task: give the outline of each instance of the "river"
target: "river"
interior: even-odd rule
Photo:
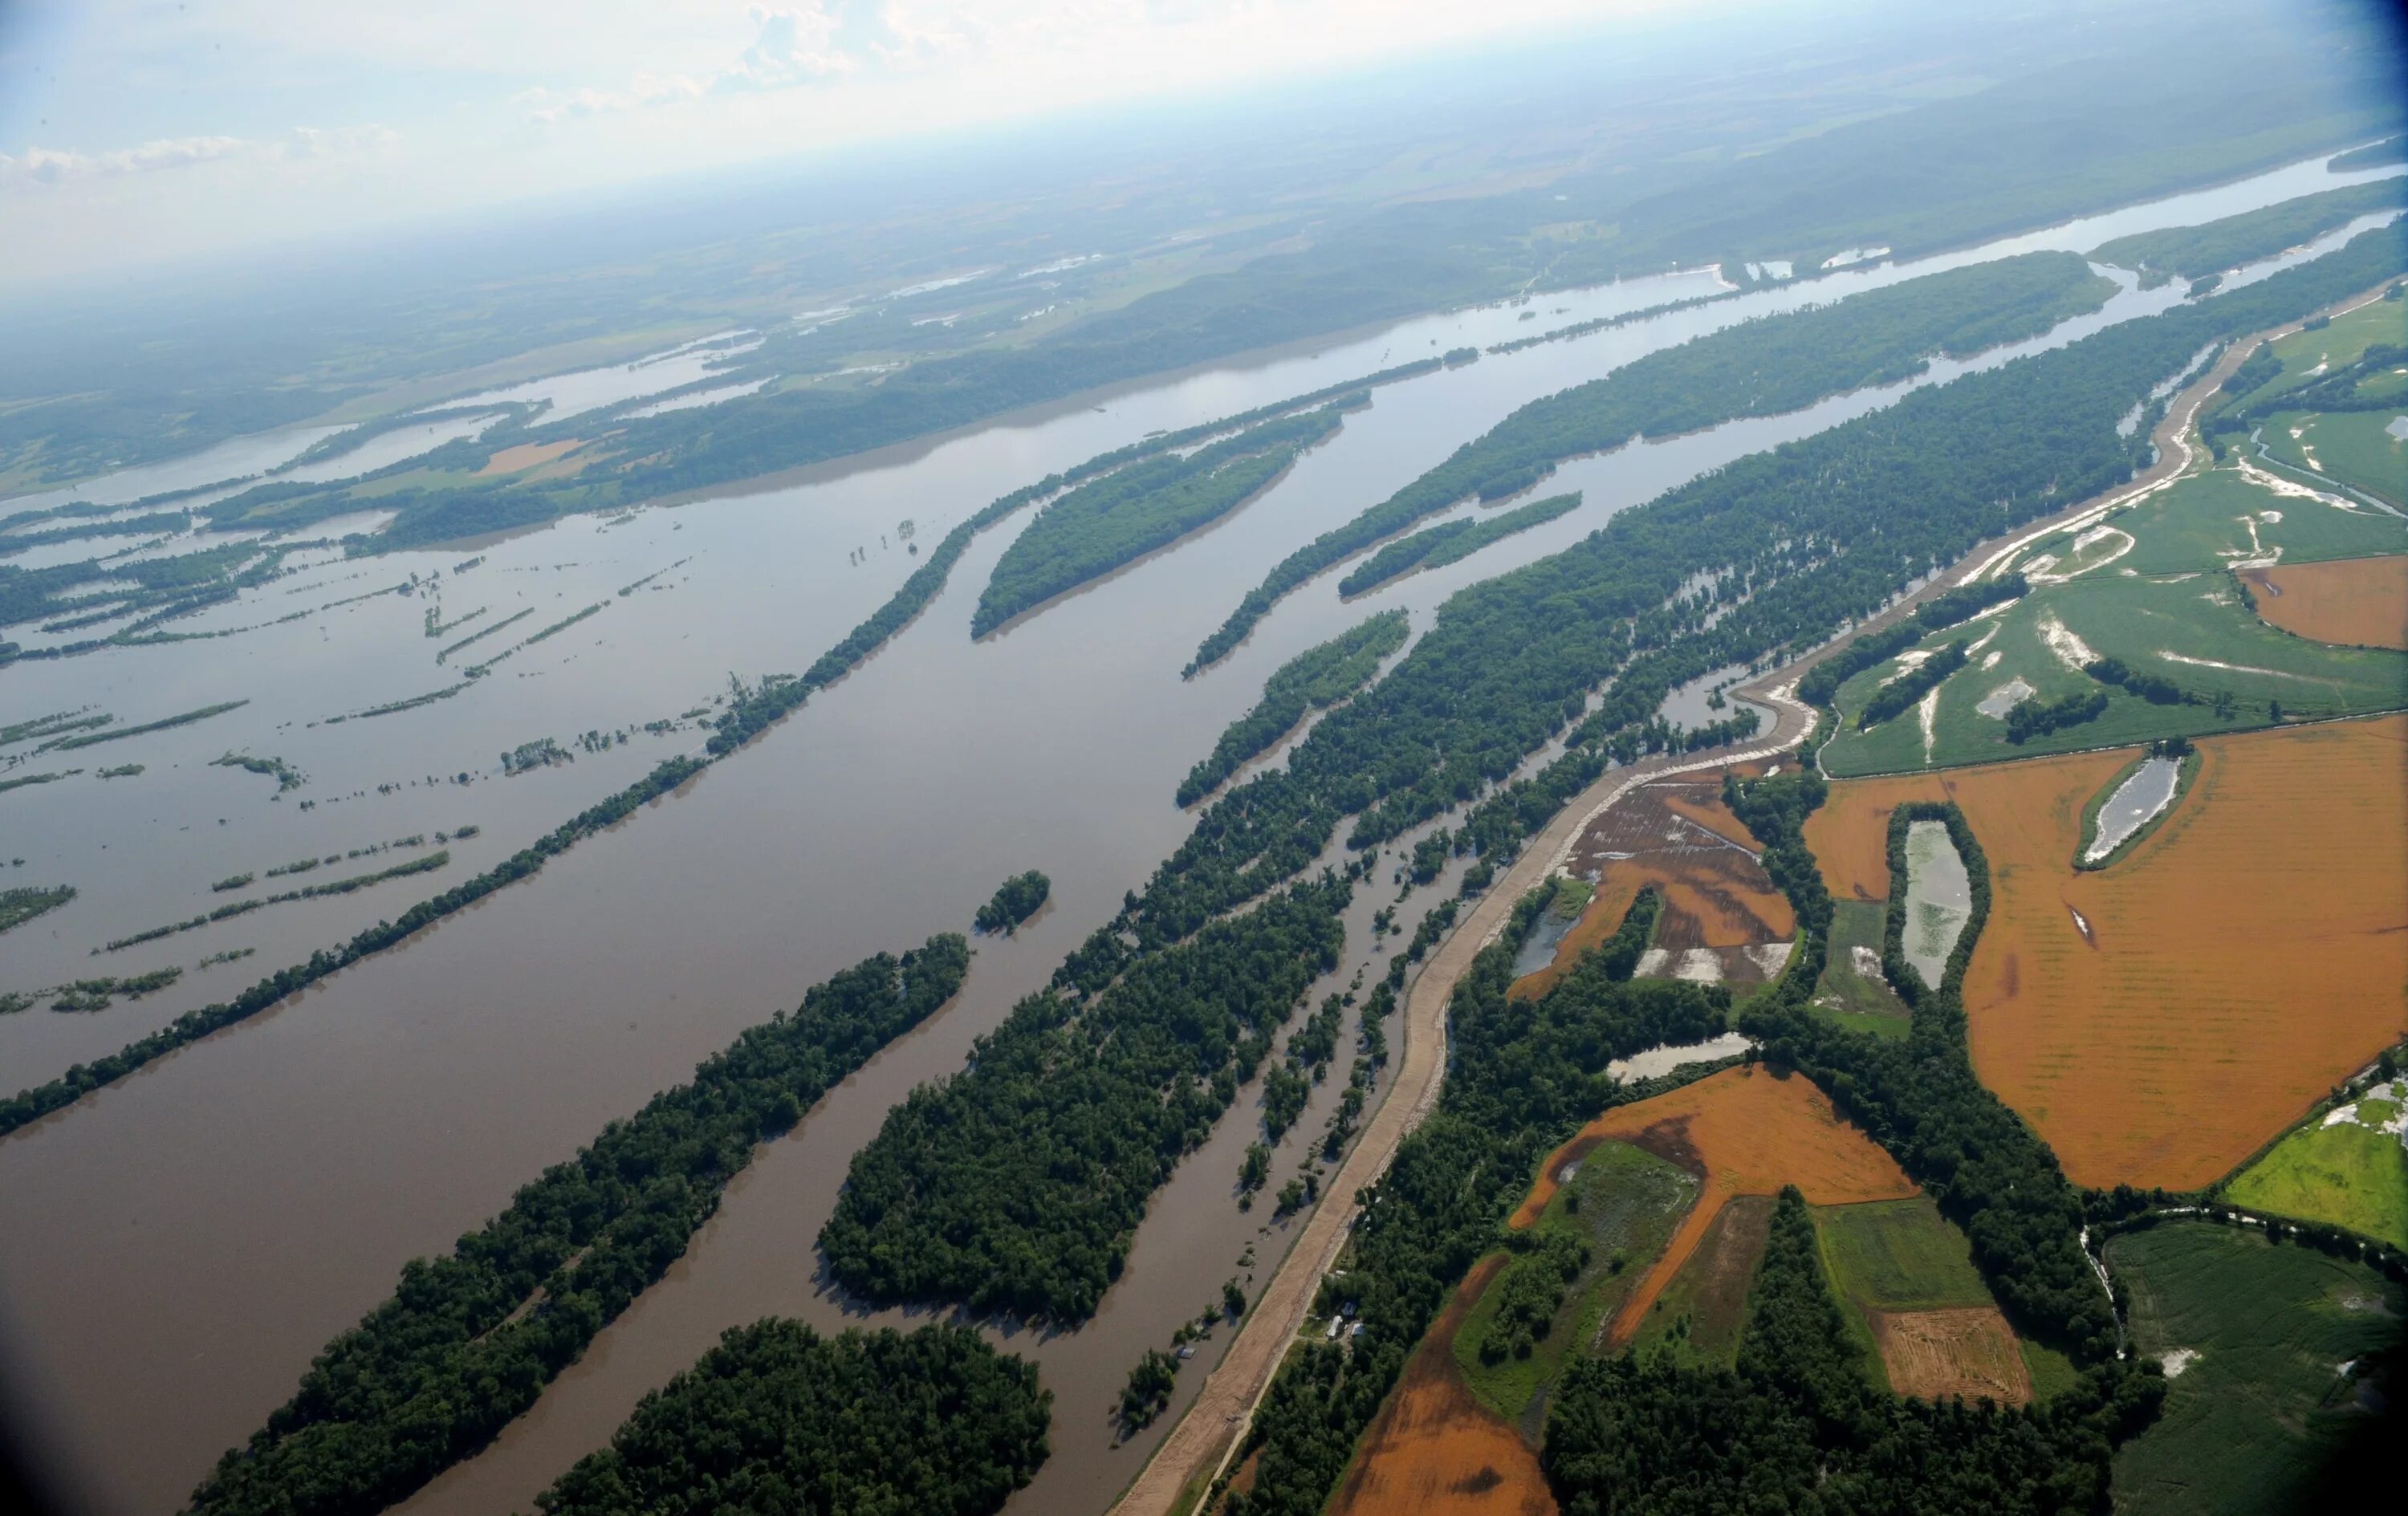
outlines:
[[[853,1151],[911,1085],[946,1072],[1185,835],[1171,791],[1282,660],[1379,609],[1406,607],[1418,631],[1455,588],[1565,547],[1618,510],[1712,467],[1889,403],[1903,385],[1566,465],[1545,488],[1585,492],[1576,513],[1343,605],[1331,575],[1286,600],[1226,664],[1186,684],[1176,671],[1271,561],[1403,484],[1522,403],[1732,321],[2033,247],[2084,248],[2143,226],[2197,221],[2347,180],[2315,164],[1911,265],[1856,268],[1395,384],[1240,513],[981,644],[968,638],[969,608],[1024,516],[978,539],[931,608],[879,656],[731,763],[431,933],[0,1144],[0,1281],[14,1397],[94,1510],[163,1512],[285,1397],[317,1349],[388,1294],[403,1259],[445,1249],[529,1178],[838,966],[957,928],[1004,875],[1035,865],[1054,879],[1054,903],[1012,940],[983,942],[962,997],[839,1089],[738,1180],[684,1259],[486,1452],[421,1493],[416,1509],[488,1513],[520,1509],[724,1328],[779,1311],[831,1326],[865,1320],[821,1288],[811,1244]],[[678,719],[738,676],[798,670],[889,594],[914,564],[896,529],[909,517],[923,546],[1003,491],[1113,446],[1466,343],[1484,344],[1714,289],[1700,273],[1437,316],[1057,406],[728,498],[564,523],[487,544],[319,565],[175,627],[238,627],[331,608],[224,639],[122,650],[8,670],[0,721],[94,705],[137,722],[233,698],[253,703],[211,722],[36,761],[149,766],[126,780],[72,779],[0,797],[18,882],[76,882],[82,899],[10,935],[0,989],[185,965],[174,990],[95,1014],[0,1017],[0,1078],[13,1088],[50,1077],[492,863],[703,734]],[[1054,1455],[1015,1511],[1100,1511],[1194,1393],[1220,1343],[1198,1354],[1163,1423],[1115,1450],[1104,1419],[1131,1363],[1211,1300],[1250,1238],[1265,1279],[1285,1239],[1236,1209],[1231,1182],[1251,1117],[1226,1121],[1152,1207],[1123,1280],[1087,1329],[1007,1343],[1036,1357],[1056,1396]],[[242,871],[474,824],[445,873],[290,906],[96,959],[88,949],[214,904],[208,883]],[[606,608],[452,697],[403,714],[325,725],[326,718],[447,686],[433,650],[525,609],[470,659],[596,602]],[[2176,299],[2125,285],[2107,309],[2015,350],[2063,341]],[[208,762],[230,749],[286,758],[310,779],[279,800],[271,779]],[[428,639],[425,593],[331,604],[415,576],[441,580],[439,621],[483,614]],[[577,761],[505,779],[497,754],[551,736]],[[1394,892],[1367,885],[1350,912],[1346,975],[1368,958],[1367,920]],[[674,729],[587,753],[574,736],[661,720]],[[1321,1131],[1326,1088],[1278,1161],[1286,1169]],[[322,880],[424,855],[403,849],[308,874]],[[201,972],[202,954],[249,946],[256,956]],[[1446,880],[1401,912],[1409,926]]]

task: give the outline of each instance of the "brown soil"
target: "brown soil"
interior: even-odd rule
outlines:
[[[478,472],[479,477],[513,473],[551,463],[582,444],[582,439],[568,439],[551,443],[523,443],[496,451]]]
[[[1737,1194],[1773,1195],[1785,1184],[1796,1184],[1813,1205],[1906,1197],[1918,1192],[1888,1154],[1840,1117],[1825,1094],[1803,1076],[1778,1077],[1760,1067],[1731,1068],[1660,1096],[1608,1111],[1550,1157],[1511,1224],[1527,1226],[1553,1198],[1564,1166],[1605,1139],[1627,1140],[1702,1176],[1703,1192],[1652,1269],[1627,1299],[1607,1335],[1613,1344],[1627,1343],[1666,1287],[1698,1249],[1724,1205]]]
[[[1965,979],[1971,1053],[1982,1079],[2037,1128],[2078,1184],[2196,1188],[2226,1174],[2408,1028],[2408,718],[2386,718],[2202,739],[2200,778],[2156,833],[2105,870],[2075,871],[2083,807],[2133,754],[2130,750],[2034,760],[1917,778],[1840,782],[1807,831],[1835,891],[1852,883],[1886,895],[1886,869],[1871,874],[1889,808],[1909,796],[1953,796],[1962,807],[1989,860],[1994,884],[1991,915]]]
[[[2246,569],[2241,576],[2251,584],[2259,616],[2269,623],[2303,637],[2321,642],[2408,651],[2408,554]]]
[[[1505,1259],[1492,1256],[1474,1268],[1410,1359],[1400,1380],[1369,1428],[1328,1509],[1336,1516],[1359,1516],[1430,1512],[1465,1516],[1550,1516],[1556,1509],[1533,1451],[1512,1427],[1483,1407],[1463,1380],[1452,1349],[1453,1338],[1472,1304],[1500,1268]]]
[[[1970,1400],[1985,1397],[2005,1406],[2023,1406],[2032,1398],[2028,1375],[2015,1339],[2000,1310],[1994,1306],[1895,1313],[1873,1311],[1867,1314],[1893,1388],[1899,1394],[1938,1401],[1957,1394]]]
[[[1659,1294],[1644,1317],[1627,1323],[1626,1334],[1634,1340],[1651,1340],[1681,1315],[1688,1317],[1687,1341],[1703,1354],[1727,1361],[1734,1355],[1744,1320],[1747,1296],[1756,1266],[1767,1246],[1773,1203],[1770,1196],[1742,1195],[1730,1199],[1706,1231],[1690,1259]]]
[[[1718,950],[1726,980],[1761,983],[1764,970],[1739,949],[1790,940],[1796,928],[1792,908],[1763,870],[1744,828],[1720,802],[1720,775],[1709,773],[1644,784],[1584,828],[1565,862],[1567,871],[1594,880],[1597,892],[1548,965],[1516,982],[1513,994],[1527,999],[1543,994],[1586,952],[1613,935],[1641,889],[1653,883],[1663,893],[1665,905],[1653,943],[1675,955],[1696,948]]]

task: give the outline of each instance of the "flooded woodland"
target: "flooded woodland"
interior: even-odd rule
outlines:
[[[484,1452],[424,1488],[409,1509],[489,1515],[519,1509],[727,1328],[776,1312],[826,1327],[910,1315],[865,1312],[824,1283],[813,1243],[853,1154],[911,1086],[946,1074],[1185,837],[1177,783],[1283,661],[1383,608],[1406,608],[1417,636],[1455,589],[1558,550],[1675,483],[1894,401],[1903,384],[1566,464],[1544,488],[1583,492],[1580,508],[1460,561],[1341,601],[1332,575],[1283,601],[1228,662],[1182,683],[1182,662],[1273,560],[1399,488],[1522,404],[1729,322],[1983,260],[2228,214],[2335,182],[2317,163],[1905,266],[1854,267],[1393,383],[1241,510],[979,641],[968,631],[981,589],[1026,513],[976,538],[937,600],[885,649],[738,756],[453,919],[0,1143],[0,1323],[22,1415],[91,1475],[91,1509],[166,1510],[282,1400],[322,1344],[387,1295],[404,1260],[446,1250],[538,1173],[841,965],[967,924],[1000,879],[1033,866],[1054,880],[1050,904],[1010,938],[984,938],[959,999],[850,1079],[736,1180],[684,1257]],[[18,664],[0,675],[0,723],[103,710],[125,727],[240,701],[208,720],[29,760],[30,769],[143,765],[0,794],[9,884],[74,884],[79,897],[7,937],[0,993],[180,966],[169,990],[95,1011],[0,1015],[0,1080],[14,1090],[56,1077],[504,859],[575,812],[705,739],[696,720],[738,684],[803,668],[885,600],[940,536],[998,495],[1109,449],[1410,361],[1718,292],[1704,270],[1451,313],[1106,393],[752,489],[434,550],[350,559],[332,547],[294,554],[291,573],[172,627],[227,636]],[[995,1330],[1055,1392],[1054,1453],[1014,1511],[1102,1511],[1194,1394],[1230,1334],[1204,1345],[1154,1431],[1115,1446],[1107,1415],[1131,1363],[1208,1304],[1251,1242],[1265,1279],[1300,1222],[1240,1213],[1234,1176],[1255,1128],[1251,1092],[1154,1201],[1124,1276],[1080,1331]],[[108,505],[272,468],[332,432],[321,426],[247,439],[81,491]],[[93,951],[269,888],[271,871],[316,859],[305,883],[433,857],[431,875],[280,905],[114,951]],[[611,379],[573,376],[479,397],[595,406],[695,380],[705,370],[682,356]],[[2169,307],[2182,293],[2122,280],[2104,310],[1967,363],[1935,361],[1928,383]],[[471,658],[599,607],[449,695],[381,713],[461,682],[459,640],[524,614]],[[1356,894],[1336,987],[1376,956],[1369,916],[1394,900],[1384,870]],[[1291,1164],[1337,1096],[1333,1083],[1289,1134]],[[1399,909],[1408,925],[1454,884],[1450,871]],[[298,787],[220,758],[280,762]]]

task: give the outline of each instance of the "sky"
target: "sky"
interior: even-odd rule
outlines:
[[[1677,0],[0,0],[0,286],[13,287],[282,240],[330,236],[680,173],[1121,103],[1179,98],[1526,37],[1546,28],[1695,12]]]

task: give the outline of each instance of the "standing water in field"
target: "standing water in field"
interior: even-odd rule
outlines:
[[[1929,820],[1910,822],[1907,844],[1909,880],[1903,954],[1928,987],[1938,989],[1958,937],[1970,917],[1971,898],[1968,873],[1943,822]]]
[[[2096,864],[2109,856],[2143,825],[2162,812],[2173,798],[2179,773],[2178,759],[2152,755],[2114,791],[2096,815],[2093,838],[2081,856],[2084,864]]]

